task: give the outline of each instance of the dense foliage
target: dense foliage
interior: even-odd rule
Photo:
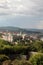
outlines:
[[[31,56],[29,60],[32,64],[33,65],[43,65],[43,53],[36,53],[36,54]]]
[[[40,65],[38,64],[43,65],[43,42],[39,40],[34,40],[36,41],[33,40],[31,44],[30,41],[26,40],[22,41],[21,39],[21,41],[17,41],[18,44],[14,44],[7,41],[1,40],[0,38],[0,63],[7,63],[7,62],[10,63],[9,65],[12,63],[14,64],[12,65],[16,64],[15,65]],[[33,55],[33,53],[34,53],[34,54]],[[37,54],[36,55],[36,53],[37,53]],[[10,61],[9,62],[9,60],[10,60]],[[12,60],[13,60],[13,61],[12,62]],[[17,61],[17,64],[16,63]],[[18,63],[19,63],[20,64],[18,64]],[[0,64],[0,65],[1,65],[2,64]]]

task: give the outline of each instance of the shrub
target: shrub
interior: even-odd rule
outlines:
[[[2,61],[2,65],[11,65],[11,60],[7,60],[3,62]]]
[[[5,55],[0,55],[0,62],[4,61],[9,59],[9,57]]]
[[[19,60],[15,59],[12,63],[12,65],[30,65],[32,64],[28,61],[24,60]]]
[[[34,54],[30,57],[29,61],[33,64],[31,65],[43,65],[43,54],[41,53],[36,53],[38,54]]]

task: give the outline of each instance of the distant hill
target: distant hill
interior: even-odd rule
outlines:
[[[19,32],[30,33],[39,33],[43,32],[43,29],[25,29],[17,27],[13,27],[10,26],[6,27],[0,27],[0,31],[7,31],[7,30],[11,32]]]
[[[26,30],[18,27],[13,27],[9,26],[7,27],[0,27],[0,31],[8,31],[6,30],[13,32],[18,32]]]

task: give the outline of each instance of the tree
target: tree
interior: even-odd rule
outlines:
[[[42,53],[39,53],[32,55],[29,60],[32,64],[33,65],[43,65],[43,54]]]
[[[43,42],[41,41],[35,41],[33,44],[34,49],[35,47],[35,51],[39,52],[43,52]]]

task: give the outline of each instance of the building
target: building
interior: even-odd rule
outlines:
[[[7,41],[12,42],[13,40],[13,35],[10,33],[4,33],[6,34],[2,35],[2,39],[6,40]]]

